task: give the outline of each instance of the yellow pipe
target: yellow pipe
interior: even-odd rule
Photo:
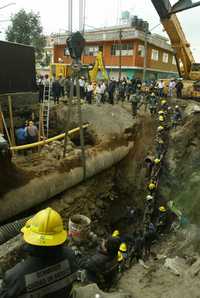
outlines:
[[[28,149],[40,146],[42,146],[49,143],[54,141],[59,140],[65,137],[65,133],[58,135],[54,137],[50,138],[46,140],[41,141],[30,144],[23,145],[19,146],[16,146],[10,147],[10,150],[14,151],[25,150],[23,149]],[[78,127],[73,129],[68,132],[68,135],[70,135],[74,133],[79,131],[80,129],[80,127]],[[89,125],[90,124],[87,124],[83,125],[83,128],[87,128]]]

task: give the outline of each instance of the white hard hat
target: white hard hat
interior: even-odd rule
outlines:
[[[149,195],[148,194],[146,198],[149,202],[149,200],[153,200],[153,196]]]

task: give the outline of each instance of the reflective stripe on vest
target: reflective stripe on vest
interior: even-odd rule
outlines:
[[[76,278],[76,273],[71,274],[70,265],[68,260],[63,260],[61,262],[45,268],[36,272],[29,274],[25,275],[25,280],[26,294],[19,296],[21,298],[35,298],[42,297],[45,295],[50,294],[68,287]]]

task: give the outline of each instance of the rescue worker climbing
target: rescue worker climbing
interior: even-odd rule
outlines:
[[[122,272],[126,269],[126,262],[128,262],[128,256],[127,247],[126,243],[121,243],[120,247],[119,248],[118,255],[119,271]]]
[[[157,98],[154,92],[153,92],[149,95],[148,99],[149,105],[149,109],[152,116],[156,114],[157,104]]]
[[[163,138],[159,137],[157,137],[156,140],[156,154],[159,160],[160,159],[161,159],[165,151],[165,147]]]
[[[176,128],[178,124],[182,121],[182,115],[180,109],[178,105],[176,105],[175,108],[175,110],[172,116],[172,128]]]
[[[157,185],[156,181],[152,180],[151,181],[148,185],[148,189],[150,193],[151,197],[155,192],[157,187]]]
[[[154,210],[154,197],[150,195],[147,195],[145,204],[144,215],[143,222],[144,226],[144,230],[146,233],[146,229],[147,230],[150,223],[152,219],[152,215]]]
[[[120,239],[120,232],[118,230],[114,230],[112,234],[112,237],[116,238],[114,237],[116,237]]]
[[[154,165],[152,171],[151,178],[156,180],[158,177],[161,167],[161,160],[158,158],[157,157],[154,161]]]
[[[155,226],[154,225],[152,222],[150,222],[144,234],[144,251],[145,257],[147,260],[150,256],[151,252],[151,248],[154,241],[158,239]]]
[[[160,105],[162,110],[167,111],[168,107],[167,101],[165,100],[161,100],[161,101]]]
[[[50,298],[57,297],[71,297],[71,293],[73,282],[76,278],[76,274],[77,266],[75,260],[75,255],[71,249],[63,245],[67,238],[67,232],[64,230],[61,216],[57,212],[50,208],[47,208],[37,213],[31,220],[30,219],[22,229],[23,238],[26,243],[26,250],[30,257],[19,263],[14,267],[6,272],[0,292],[0,298],[35,297],[46,297]]]
[[[159,214],[158,218],[157,229],[160,234],[167,232],[167,231],[170,226],[169,213],[165,206],[160,206],[159,209]]]
[[[130,100],[132,108],[132,115],[134,118],[137,114],[138,108],[139,108],[139,104],[141,100],[141,97],[139,91],[137,90],[135,94],[132,94],[131,92],[130,99]]]

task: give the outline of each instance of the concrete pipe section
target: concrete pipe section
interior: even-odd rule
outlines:
[[[72,169],[68,172],[55,172],[39,177],[34,178],[24,185],[18,188],[12,190],[8,192],[1,197],[0,222],[3,222],[14,216],[31,208],[47,200],[72,187],[80,183],[84,180],[83,173],[83,168],[79,166]],[[86,162],[86,178],[90,178],[99,173],[113,166],[126,157],[129,152],[133,147],[133,142],[129,142],[127,145],[123,145],[116,148],[112,150],[105,150],[98,153],[94,156],[87,157]]]

